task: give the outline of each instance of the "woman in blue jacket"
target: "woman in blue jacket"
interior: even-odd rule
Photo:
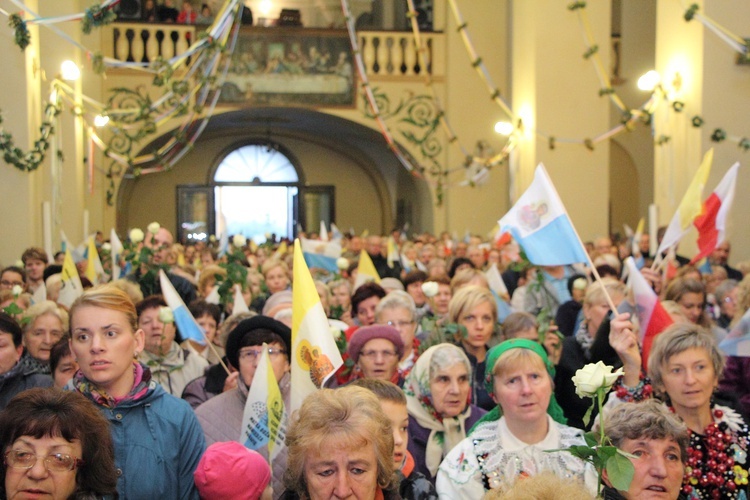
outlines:
[[[149,369],[135,360],[144,347],[144,332],[137,328],[136,308],[126,294],[108,285],[88,290],[72,306],[70,312],[71,349],[79,364],[80,369],[68,385],[94,402],[109,421],[115,448],[115,463],[119,478],[117,488],[120,498],[164,498],[199,499],[193,480],[193,473],[205,449],[203,433],[193,412],[187,403],[166,393],[162,387],[152,379]]]

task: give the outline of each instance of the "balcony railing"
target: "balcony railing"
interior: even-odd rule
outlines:
[[[423,42],[425,47],[424,68],[420,61],[412,33],[391,31],[363,31],[358,33],[363,60],[368,76],[374,79],[378,77],[404,79],[422,78],[428,73],[434,78],[444,77],[445,69],[443,64],[445,48],[443,33],[423,33]],[[185,52],[196,38],[196,32],[204,28],[200,26],[130,22],[117,22],[102,28],[102,46],[104,55],[120,61],[149,63],[160,57],[167,59]],[[254,34],[261,34],[266,30],[277,32],[286,28],[261,28],[247,27],[242,30],[249,30]]]

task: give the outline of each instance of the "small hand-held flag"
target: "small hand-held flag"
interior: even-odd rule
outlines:
[[[588,256],[552,183],[543,165],[539,164],[535,171],[534,179],[531,184],[505,216],[499,222],[501,232],[509,231],[524,250],[529,261],[534,264],[554,266],[588,261]]]
[[[726,173],[716,188],[704,202],[700,214],[694,219],[693,223],[699,234],[697,242],[699,253],[691,260],[691,265],[712,253],[726,238],[726,228],[727,216],[733,201],[738,171],[740,163],[735,163]]]
[[[273,459],[284,446],[287,421],[287,414],[281,393],[271,363],[267,344],[263,342],[261,358],[257,366],[248,394],[242,420],[240,442],[246,447],[257,451],[267,444],[269,461]]]
[[[368,253],[363,249],[360,254],[357,271],[357,275],[355,280],[354,289],[367,282],[372,281],[379,284],[380,282],[380,277]]]

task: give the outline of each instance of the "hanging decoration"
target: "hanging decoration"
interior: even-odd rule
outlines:
[[[9,16],[11,25],[16,31],[16,41],[22,49],[29,44],[28,24],[37,24],[50,29],[83,50],[95,71],[102,74],[109,68],[130,68],[153,75],[153,86],[163,89],[162,95],[153,101],[145,88],[131,89],[122,88],[114,89],[106,104],[76,92],[74,88],[57,78],[51,82],[50,101],[45,110],[45,116],[35,148],[27,154],[13,145],[12,135],[4,130],[0,133],[0,149],[6,161],[25,171],[35,170],[43,161],[49,146],[49,136],[53,133],[52,118],[58,115],[64,104],[69,105],[75,115],[89,123],[83,128],[88,131],[91,143],[100,149],[112,161],[105,174],[109,182],[107,201],[111,205],[114,197],[115,179],[125,174],[131,166],[133,176],[169,170],[190,150],[191,146],[208,124],[208,120],[213,114],[231,59],[224,55],[232,52],[239,28],[241,11],[239,0],[226,0],[215,21],[185,52],[167,60],[160,57],[151,63],[125,62],[95,54],[53,25],[57,23],[79,20],[85,33],[110,22],[114,14],[111,9],[119,0],[108,0],[81,13],[51,18],[42,18],[16,0],[9,0],[21,8],[30,19],[25,21],[17,14],[2,13]],[[175,118],[182,118],[181,124],[171,138],[155,152],[135,157],[133,151],[138,142],[156,133],[158,127]],[[107,131],[111,133],[111,138],[106,142],[93,127],[96,116],[108,117]],[[89,162],[93,154],[89,151]]]

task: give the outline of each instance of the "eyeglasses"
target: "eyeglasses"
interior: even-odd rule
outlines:
[[[43,457],[39,457],[33,453],[19,450],[10,450],[5,453],[5,464],[13,468],[22,469],[30,469],[36,465],[38,458],[41,458],[45,466],[48,471],[59,472],[71,471],[78,467],[82,466],[84,462],[80,459],[71,456],[66,454],[52,454]]]
[[[733,303],[736,301],[731,297],[725,297],[723,300],[724,303]]]
[[[413,321],[387,321],[386,323],[387,325],[397,329],[401,328],[405,328],[410,326],[415,322]]]
[[[25,284],[21,281],[18,281],[0,280],[0,284],[1,286],[11,288],[15,286],[22,286]]]
[[[363,351],[360,353],[360,357],[369,358],[376,358],[381,357],[387,360],[396,356],[397,356],[397,353],[393,351],[383,351],[369,350],[367,351]]]
[[[262,348],[261,350],[247,350],[239,352],[239,358],[242,360],[254,360],[261,356],[263,352]],[[273,357],[273,356],[281,354],[286,354],[287,350],[276,348],[267,348],[268,355]]]

